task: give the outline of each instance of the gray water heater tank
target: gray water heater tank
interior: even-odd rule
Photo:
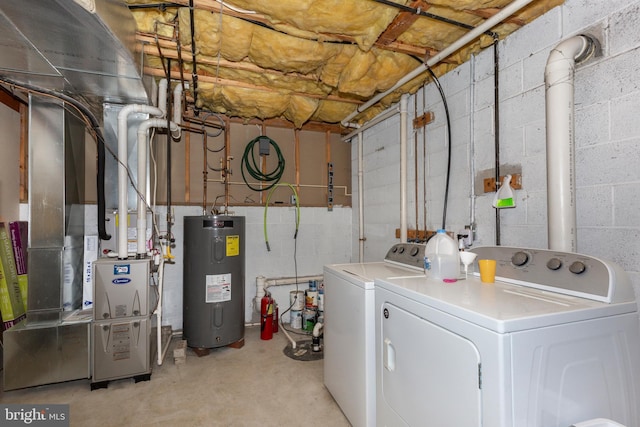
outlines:
[[[235,216],[209,215],[211,216],[189,216],[184,218],[184,259],[183,282],[183,335],[189,347],[196,348],[211,348],[223,346],[238,342],[244,338],[245,248],[244,240],[245,230],[245,217]]]

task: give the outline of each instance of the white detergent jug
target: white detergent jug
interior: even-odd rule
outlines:
[[[425,248],[425,272],[429,278],[440,280],[449,279],[458,279],[460,271],[459,269],[460,261],[458,247],[454,239],[447,235],[445,230],[439,229],[436,234],[431,237],[428,241]]]

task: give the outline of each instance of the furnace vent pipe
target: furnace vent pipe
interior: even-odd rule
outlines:
[[[595,50],[595,43],[590,37],[579,35],[566,40],[557,45],[550,53],[545,70],[546,110],[547,187],[548,235],[548,249],[569,252],[577,252],[575,177],[575,142],[574,119],[574,77],[575,65],[591,56]]]
[[[177,126],[177,130],[173,130],[173,126],[171,129],[172,137],[176,139],[179,139],[181,135],[180,128],[182,121],[182,98],[183,88],[182,84],[178,83],[175,87],[173,93],[173,121]]]
[[[163,115],[166,115],[167,103],[167,96],[166,98],[167,93],[168,83],[167,79],[161,79],[158,85],[158,107],[163,113]]]
[[[143,121],[139,126],[137,131],[138,157],[137,170],[138,168],[137,185],[138,189],[137,220],[137,256],[140,258],[145,258],[147,253],[146,236],[147,220],[146,222],[147,203],[143,196],[145,191],[147,182],[147,158],[148,130],[153,127],[158,128],[167,128],[167,120],[160,118],[156,118]],[[170,132],[179,132],[179,126],[170,121]],[[120,224],[124,223],[126,228],[126,217],[124,221],[121,219]],[[125,244],[126,242],[126,234],[125,236]]]
[[[118,212],[120,216],[120,220],[118,224],[118,259],[124,259],[128,258],[127,242],[127,198],[128,176],[128,149],[127,132],[128,128],[127,123],[128,116],[133,113],[142,113],[157,116],[163,116],[163,111],[156,107],[146,105],[130,104],[122,108],[118,114],[118,126],[117,130],[118,148]]]
[[[500,23],[504,20],[532,2],[534,0],[515,0],[478,26],[473,29],[451,44],[437,54],[427,60],[426,63],[419,66],[400,79],[396,84],[384,92],[380,93],[365,103],[361,105],[353,112],[343,119],[341,123],[344,126],[348,126],[350,121],[359,114],[377,103],[383,98],[418,76],[427,71],[427,69],[437,64],[461,48],[474,40]]]

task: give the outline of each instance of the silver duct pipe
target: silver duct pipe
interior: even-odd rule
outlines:
[[[568,252],[577,252],[575,177],[574,87],[574,73],[576,64],[590,57],[595,50],[596,45],[592,39],[582,34],[566,40],[557,45],[550,53],[545,70],[546,108],[547,189],[548,233],[548,243],[549,249]]]

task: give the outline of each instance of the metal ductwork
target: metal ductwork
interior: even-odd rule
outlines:
[[[91,377],[89,350],[91,319],[82,316],[76,317],[75,310],[81,308],[84,223],[84,165],[85,123],[73,109],[65,108],[65,104],[76,100],[97,117],[112,111],[115,104],[146,104],[150,101],[142,77],[140,59],[135,53],[136,24],[126,4],[119,0],[23,0],[0,2],[0,80],[63,95],[63,100],[29,96],[29,125],[29,288],[27,320],[4,332],[4,390]],[[114,133],[104,132],[112,138],[106,140],[106,145],[117,143]]]
[[[15,82],[25,83],[65,93],[86,103],[99,118],[103,103],[148,103],[148,91],[143,84],[141,58],[135,51],[135,38],[136,24],[132,15],[124,2],[117,0],[31,0],[27,1],[5,1],[0,4],[0,29],[3,35],[0,45],[0,75]]]

